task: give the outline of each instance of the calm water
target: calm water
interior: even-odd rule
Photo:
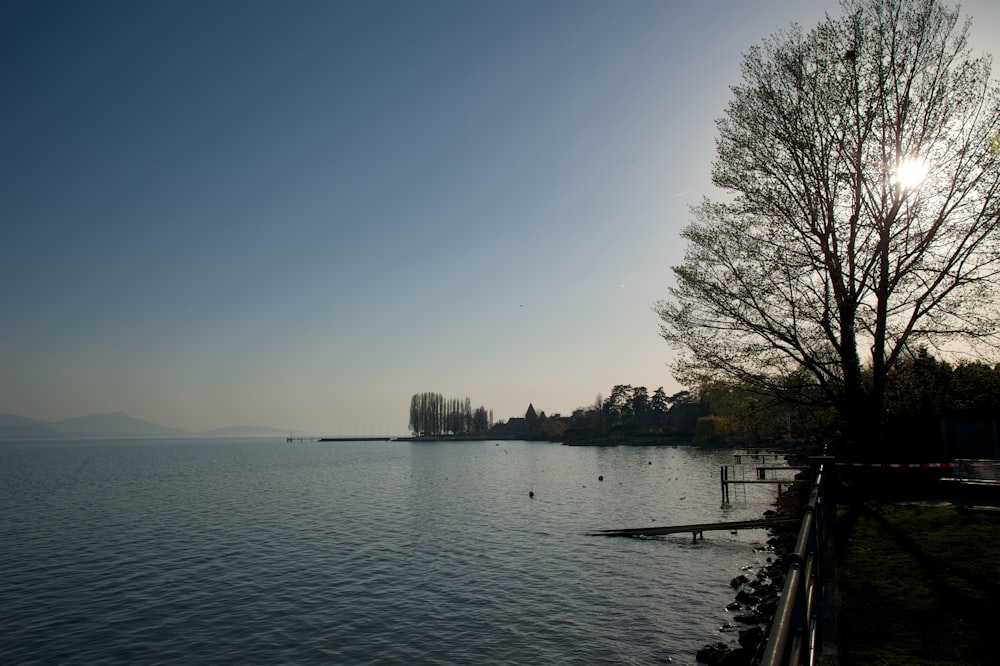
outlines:
[[[694,651],[706,642],[736,638],[719,630],[734,595],[727,582],[746,564],[761,564],[766,554],[753,552],[767,537],[758,531],[708,533],[696,546],[684,535],[656,540],[588,537],[588,530],[759,517],[774,499],[772,486],[752,487],[726,507],[720,507],[719,465],[732,462],[730,452],[707,452],[685,447],[580,448],[530,442],[377,443],[288,443],[273,440],[0,442],[0,663],[233,663],[622,664],[695,663]]]

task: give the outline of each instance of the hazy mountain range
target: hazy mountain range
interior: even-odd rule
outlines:
[[[103,437],[241,437],[287,435],[289,431],[259,426],[242,425],[201,432],[191,432],[176,428],[165,427],[132,417],[122,412],[114,412],[66,419],[59,421],[49,421],[8,414],[0,414],[0,439],[25,439]]]

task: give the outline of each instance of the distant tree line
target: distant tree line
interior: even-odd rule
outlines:
[[[564,436],[567,441],[594,440],[616,441],[620,440],[691,441],[697,419],[704,411],[704,406],[695,392],[683,391],[668,396],[661,386],[651,393],[646,387],[622,384],[614,386],[607,399],[598,394],[593,405],[578,408],[566,419]]]
[[[690,442],[699,416],[706,411],[706,407],[696,394],[688,391],[667,395],[662,386],[651,393],[645,386],[616,385],[606,400],[599,394],[592,405],[578,408],[569,416],[554,414],[548,417],[544,411],[537,412],[531,403],[523,418],[512,418],[494,425],[490,432],[493,436],[551,440],[574,443],[613,442],[639,439],[660,442]]]
[[[524,416],[493,423],[493,414],[482,407],[472,409],[470,400],[447,400],[437,393],[416,394],[411,398],[410,429],[417,435],[476,435],[510,439],[532,439],[573,443],[680,443],[708,446],[778,445],[786,443],[818,450],[837,441],[845,427],[837,410],[807,381],[794,375],[787,377],[781,399],[751,383],[714,381],[669,395],[661,387],[651,392],[645,386],[616,385],[606,399],[599,394],[591,405],[577,408],[569,416],[549,415],[529,404]],[[898,363],[888,377],[885,409],[882,415],[883,430],[891,435],[878,447],[873,447],[867,456],[885,461],[930,462],[960,457],[1000,458],[1000,367],[978,362],[951,363],[935,358],[923,348]]]
[[[491,411],[482,406],[472,409],[470,398],[458,399],[446,399],[441,393],[426,392],[414,394],[411,398],[409,422],[409,429],[417,436],[463,435],[483,435],[488,433],[492,425],[493,416]]]

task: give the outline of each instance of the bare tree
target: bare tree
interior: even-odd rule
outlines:
[[[465,434],[485,434],[492,425],[492,413],[481,406],[474,410],[471,405],[471,399],[467,397],[463,400],[454,398],[446,399],[441,393],[425,392],[411,396],[409,423],[410,430],[416,435],[436,436],[446,434],[460,435]]]
[[[974,57],[968,44],[969,20],[960,23],[958,11],[936,0],[844,0],[842,17],[828,17],[808,33],[795,26],[771,36],[744,56],[743,77],[719,122],[713,182],[729,194],[693,207],[693,221],[682,233],[688,244],[683,264],[674,268],[677,284],[657,306],[663,338],[681,351],[674,372],[690,386],[715,379],[735,380],[779,394],[818,395],[837,408],[845,428],[843,440],[859,445],[877,440],[884,407],[886,374],[902,356],[924,344],[942,350],[986,348],[996,343],[998,272],[1000,268],[1000,155],[1000,91],[991,79],[991,57]]]

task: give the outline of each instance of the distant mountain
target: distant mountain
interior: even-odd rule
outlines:
[[[0,414],[0,438],[17,439],[26,439],[52,437],[60,435],[56,429],[48,422],[32,418],[8,414]]]
[[[264,437],[287,436],[289,431],[260,426],[242,425],[195,433],[176,428],[166,427],[132,417],[123,412],[113,412],[65,419],[60,421],[52,422],[11,414],[0,414],[0,439],[36,439],[106,437]]]
[[[48,425],[48,423],[42,420],[33,418],[10,414],[0,414],[0,428],[15,427],[29,427],[39,425]]]
[[[78,435],[82,434],[108,436],[182,436],[190,434],[180,429],[163,427],[128,415],[123,412],[115,412],[65,419],[54,424],[55,428],[62,433]]]
[[[166,427],[132,417],[123,412],[113,412],[65,419],[60,421],[52,422],[11,414],[0,414],[0,439],[24,439],[110,437],[263,437],[288,436],[291,431],[260,426],[246,425],[233,426],[204,432],[194,433],[176,428]]]

